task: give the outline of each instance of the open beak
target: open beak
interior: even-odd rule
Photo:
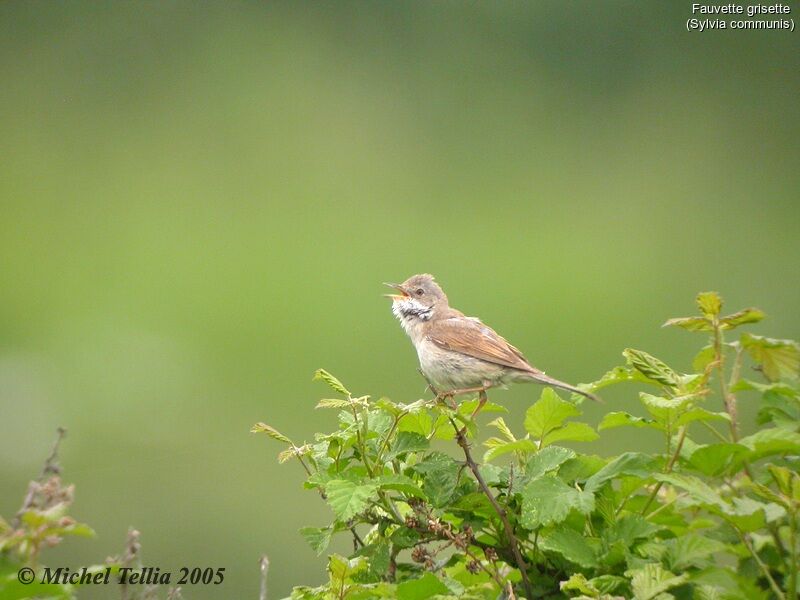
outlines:
[[[382,284],[390,287],[400,292],[400,294],[384,294],[384,296],[392,299],[393,300],[398,300],[409,297],[409,294],[405,290],[400,284],[387,283]]]

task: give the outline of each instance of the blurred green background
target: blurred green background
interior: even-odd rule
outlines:
[[[785,338],[800,334],[800,241],[799,38],[788,31],[686,33],[689,3],[190,3],[2,2],[0,15],[0,514],[11,516],[48,451],[58,424],[70,430],[61,455],[66,479],[78,486],[74,514],[97,528],[97,540],[68,540],[48,561],[67,566],[90,564],[121,551],[129,524],[142,531],[144,561],[168,571],[185,566],[227,567],[225,587],[185,589],[186,599],[257,597],[259,554],[269,554],[271,598],[322,578],[322,564],[296,532],[301,525],[324,525],[331,514],[314,493],[301,490],[301,468],[276,463],[277,444],[247,432],[254,421],[266,421],[300,441],[334,424],[334,414],[312,409],[327,390],[310,376],[324,366],[357,392],[410,401],[424,393],[412,347],[392,317],[380,283],[433,272],[457,307],[490,323],[550,374],[571,382],[590,381],[620,362],[624,346],[640,347],[686,369],[702,337],[658,327],[667,317],[691,314],[696,291],[718,289],[731,310],[756,304],[771,316],[756,332]],[[539,390],[523,385],[491,396],[509,407],[515,427]],[[658,441],[613,432],[593,447],[602,455]],[[605,395],[610,408],[638,411],[634,393],[620,388]],[[587,420],[596,424],[605,409],[586,406]],[[84,597],[105,597],[97,588]]]

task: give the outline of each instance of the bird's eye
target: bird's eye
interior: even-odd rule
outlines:
[[[417,288],[419,289],[416,289],[415,293],[417,296],[421,296],[424,294],[424,290],[421,288]]]

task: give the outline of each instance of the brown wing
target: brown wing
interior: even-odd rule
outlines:
[[[465,317],[457,317],[432,321],[428,331],[427,338],[441,348],[457,352],[493,363],[525,371],[539,372],[530,365],[521,352],[492,329],[476,319]]]

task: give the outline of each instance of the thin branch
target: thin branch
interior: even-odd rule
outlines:
[[[462,448],[467,464],[475,477],[481,489],[489,500],[502,523],[516,563],[520,571],[527,598],[533,598],[533,590],[527,572],[527,565],[521,554],[518,541],[514,533],[504,508],[499,504],[484,480],[470,452],[469,445],[463,430],[459,428],[454,419],[448,413],[448,418],[455,431],[458,445]]]
[[[677,460],[683,445],[687,433],[688,425],[683,425],[681,428],[675,450],[666,464],[664,472],[669,474]],[[640,514],[644,516],[663,485],[664,481],[659,481],[654,488]]]
[[[785,600],[785,595],[772,576],[767,565],[763,562],[744,533],[740,531],[738,527],[734,527],[741,540],[759,567],[769,583],[773,591],[780,600]]]

